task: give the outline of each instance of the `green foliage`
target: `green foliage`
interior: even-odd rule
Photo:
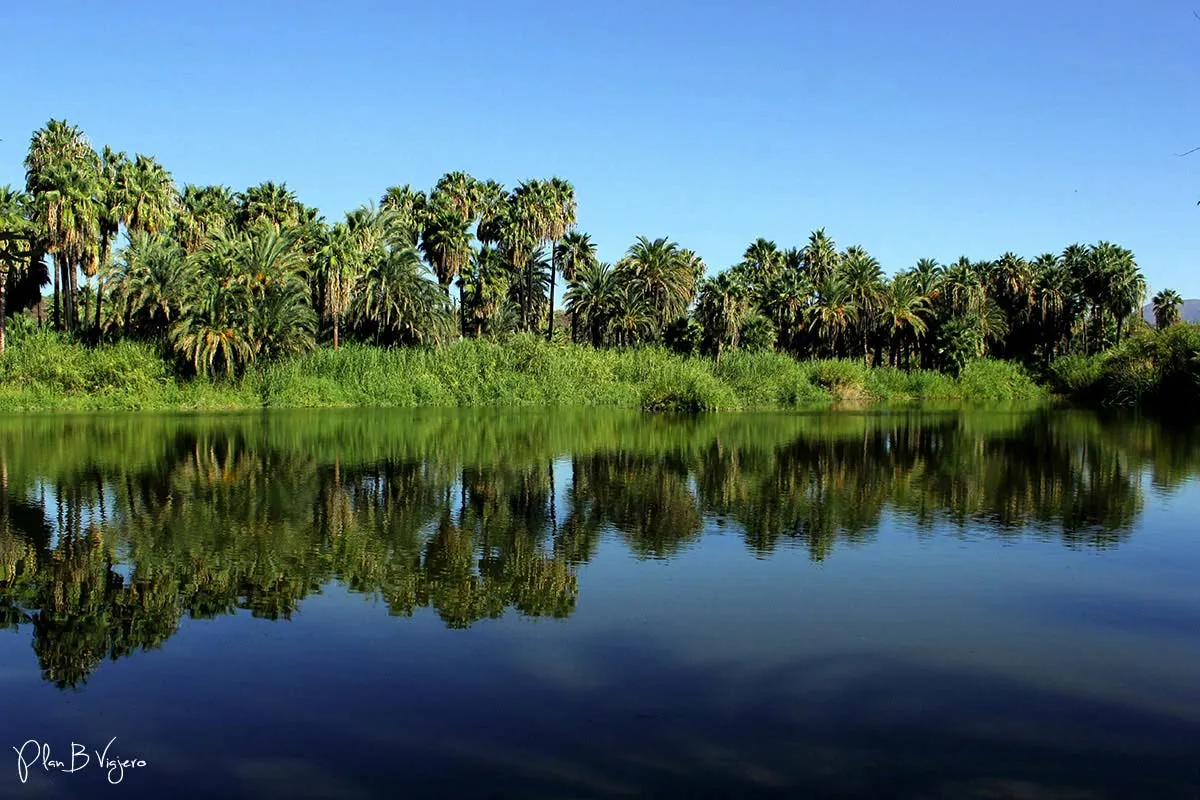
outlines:
[[[1103,359],[1101,400],[1105,405],[1122,406],[1143,405],[1175,409],[1192,409],[1200,399],[1200,325],[1178,323],[1156,330],[1140,330],[1127,338]]]
[[[667,326],[664,332],[664,344],[666,348],[679,355],[686,356],[695,356],[699,354],[703,335],[703,329],[697,321],[690,317],[679,317]]]
[[[773,325],[769,319],[759,314],[751,314],[741,321],[738,338],[739,348],[749,351],[758,351],[773,350],[776,342],[776,334]]]
[[[377,407],[459,406],[466,407],[605,406],[677,411],[796,408],[827,404],[834,399],[888,400],[1033,399],[1042,396],[1022,369],[1006,362],[973,362],[959,380],[938,373],[867,367],[857,360],[800,361],[775,351],[732,350],[718,363],[709,358],[687,357],[656,347],[603,350],[547,341],[533,334],[516,334],[501,342],[468,339],[437,348],[383,348],[350,342],[337,350],[325,348],[260,364],[235,379],[177,378],[152,344],[127,341],[88,348],[49,330],[37,329],[16,337],[8,352],[0,357],[0,407],[12,409],[120,408]]]
[[[1043,398],[1046,393],[1034,381],[1027,371],[1012,362],[990,359],[978,359],[967,364],[962,370],[958,378],[964,399],[993,401],[1016,400],[1031,400]]]
[[[1055,392],[1083,400],[1099,399],[1103,383],[1106,356],[1100,355],[1090,355],[1074,354],[1060,357],[1052,362],[1048,371],[1048,376],[1051,390]]]

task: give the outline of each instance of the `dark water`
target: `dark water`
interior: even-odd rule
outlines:
[[[1200,798],[1200,439],[1196,431],[1078,413],[1012,410],[721,416],[676,420],[613,412],[334,412],[209,416],[20,417],[0,420],[0,750],[0,797],[657,797]],[[111,787],[97,753],[116,736],[106,759],[142,759]]]

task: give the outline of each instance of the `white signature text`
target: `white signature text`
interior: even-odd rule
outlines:
[[[117,737],[113,737],[102,750],[88,750],[84,745],[72,742],[69,762],[53,757],[49,743],[29,739],[19,747],[11,748],[17,753],[17,772],[20,782],[24,784],[28,779],[31,766],[35,769],[40,766],[43,771],[56,771],[71,774],[82,771],[90,765],[105,771],[107,780],[110,784],[117,785],[124,779],[126,770],[140,769],[148,765],[144,759],[135,757],[131,758],[119,755],[112,749]]]

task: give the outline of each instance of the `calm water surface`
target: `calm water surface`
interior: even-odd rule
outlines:
[[[0,797],[593,797],[1200,798],[1200,431],[1141,420],[1056,411],[957,411],[663,417],[617,412],[325,411],[213,416],[36,416],[0,419],[0,750]],[[145,761],[111,787],[95,753],[115,738],[107,757]],[[71,774],[72,742],[87,748],[90,764]]]

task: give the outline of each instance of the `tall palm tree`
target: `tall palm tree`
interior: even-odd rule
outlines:
[[[1091,293],[1097,297],[1104,311],[1111,313],[1116,321],[1116,341],[1119,345],[1124,320],[1137,311],[1145,295],[1146,283],[1138,269],[1132,252],[1125,248],[1106,242],[1099,242],[1091,248],[1091,272],[1088,279],[1092,286]]]
[[[352,313],[365,329],[374,331],[377,341],[388,341],[399,344],[419,344],[444,342],[454,329],[449,299],[436,280],[431,280],[418,252],[413,248],[405,246],[391,251],[383,258],[368,266],[361,289],[355,297]]]
[[[26,216],[28,209],[28,198],[25,194],[7,185],[0,187],[0,355],[5,351],[6,292],[10,274],[26,263],[30,255],[31,247],[32,226]]]
[[[465,215],[455,199],[447,194],[435,194],[431,198],[425,217],[425,223],[421,235],[420,247],[444,292],[448,298],[451,284],[466,265],[471,255],[471,230],[472,218]]]
[[[884,297],[884,283],[883,274],[878,261],[865,252],[861,247],[848,249],[840,268],[840,273],[849,293],[850,302],[857,311],[855,325],[860,335],[864,363],[870,364],[868,339]]]
[[[178,318],[195,281],[194,262],[187,259],[184,249],[168,236],[139,232],[131,235],[128,247],[121,251],[111,279],[115,285],[114,297],[124,309],[124,325],[126,334],[133,333],[135,325],[162,341],[166,338],[169,326]]]
[[[668,322],[683,313],[696,295],[697,277],[694,265],[687,260],[678,244],[663,237],[651,241],[647,237],[639,236],[617,267],[645,299],[656,315],[655,333],[660,335]]]
[[[508,210],[509,196],[501,184],[491,179],[478,184],[478,198],[476,238],[484,245],[494,247],[500,243],[502,223]]]
[[[55,257],[55,323],[72,332],[75,328],[76,268],[98,258],[99,216],[94,199],[99,167],[99,158],[80,129],[63,120],[52,120],[33,133],[26,161],[26,191],[33,198],[34,221],[41,238],[40,248]],[[60,281],[62,285],[61,307],[58,289]]]
[[[106,145],[101,152],[96,193],[96,201],[98,206],[99,252],[98,258],[95,326],[98,333],[101,327],[104,286],[103,276],[110,266],[111,248],[120,226],[125,218],[128,205],[127,194],[127,176],[130,166],[125,153],[114,151]]]
[[[1183,298],[1178,292],[1172,289],[1164,289],[1156,293],[1152,300],[1152,305],[1156,327],[1162,329],[1180,322],[1180,309],[1183,303]]]
[[[348,225],[343,222],[333,225],[327,236],[320,263],[323,277],[323,314],[331,322],[334,350],[339,349],[339,339],[340,325],[353,300],[355,288],[361,276],[363,265],[362,253]]]
[[[784,255],[775,243],[760,237],[750,244],[743,253],[742,261],[733,268],[759,311],[764,312],[769,311],[769,287],[777,279],[784,267]]]
[[[473,253],[466,272],[462,276],[461,281],[463,329],[464,334],[471,330],[476,338],[480,338],[485,328],[494,323],[503,305],[510,286],[510,271],[502,254],[494,247],[485,244]]]
[[[890,281],[881,296],[879,316],[881,327],[887,334],[893,364],[898,366],[901,352],[907,344],[918,339],[928,331],[927,319],[930,312],[928,296],[922,291],[920,275],[899,275]]]
[[[235,221],[242,230],[247,230],[260,220],[264,219],[277,226],[282,226],[295,223],[299,220],[301,212],[300,204],[295,193],[287,187],[286,183],[276,184],[270,180],[251,187],[235,195],[237,205]]]
[[[587,333],[592,346],[598,347],[602,345],[610,322],[617,312],[621,294],[621,284],[620,277],[613,265],[592,259],[579,265],[574,278],[570,281],[566,297],[567,306],[572,316]]]
[[[824,283],[829,276],[833,274],[839,263],[840,257],[835,241],[826,234],[825,229],[821,228],[811,233],[807,243],[801,252],[804,268],[812,284],[818,286]]]
[[[1063,345],[1072,328],[1073,318],[1076,312],[1076,301],[1071,289],[1070,273],[1060,257],[1051,253],[1039,255],[1031,264],[1034,275],[1034,287],[1040,344],[1046,366],[1053,359]]]
[[[547,223],[544,233],[550,244],[551,254],[549,305],[549,315],[547,340],[552,342],[554,325],[556,275],[558,256],[558,245],[560,240],[572,229],[576,222],[577,204],[574,188],[568,181],[555,177],[549,180],[547,188],[549,196],[550,206],[547,216]]]
[[[496,227],[501,251],[507,259],[514,277],[526,285],[516,293],[522,298],[520,307],[522,328],[532,331],[534,323],[534,309],[524,304],[534,297],[535,275],[529,270],[534,262],[533,253],[544,240],[544,232],[548,226],[547,217],[552,205],[543,182],[532,180],[520,183],[512,192],[503,208],[503,214]]]
[[[199,186],[189,184],[184,186],[176,219],[176,236],[189,252],[197,251],[208,238],[232,225],[237,206],[237,202],[233,193],[228,187],[219,185]]]
[[[581,269],[596,260],[596,247],[588,234],[574,231],[565,234],[562,240],[555,246],[555,254],[563,276],[569,286]],[[577,318],[572,313],[572,320],[571,341],[576,341],[578,332]]]
[[[34,208],[46,236],[46,251],[54,255],[63,287],[62,306],[62,324],[69,333],[77,329],[75,305],[77,290],[76,271],[80,268],[91,273],[98,260],[99,224],[99,205],[94,201],[97,179],[94,163],[65,162],[49,171],[46,184],[34,197]]]
[[[934,259],[928,258],[920,258],[912,271],[918,290],[929,298],[939,291],[941,281],[946,270]]]
[[[715,361],[719,366],[722,353],[727,347],[736,348],[741,324],[749,309],[745,288],[735,276],[726,271],[704,282],[700,289],[697,306],[697,317],[703,331],[708,348],[714,353]]]
[[[412,189],[408,184],[401,186],[392,186],[387,189],[381,200],[381,207],[395,214],[396,223],[402,231],[406,231],[405,240],[408,245],[414,248],[418,245],[420,234],[424,227],[424,216],[427,209],[428,199],[424,192]]]
[[[124,223],[129,231],[157,233],[171,226],[179,201],[171,174],[153,158],[138,154],[133,162],[124,167]]]
[[[837,354],[840,339],[857,319],[860,312],[854,304],[849,285],[836,273],[830,273],[818,287],[815,300],[807,310],[810,327],[827,354],[832,356]]]

